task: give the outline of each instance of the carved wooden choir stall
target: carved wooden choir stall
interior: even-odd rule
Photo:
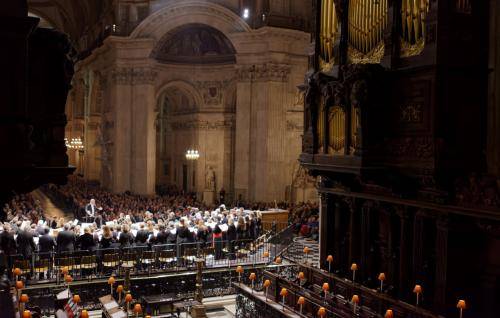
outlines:
[[[358,282],[370,287],[377,287],[377,273],[388,273],[386,283],[393,297],[410,302],[415,298],[411,290],[416,283],[424,287],[421,306],[440,314],[456,314],[456,300],[465,296],[471,305],[469,311],[472,316],[492,317],[495,291],[498,281],[495,277],[500,265],[495,258],[495,243],[498,239],[500,218],[496,180],[486,174],[485,162],[487,90],[488,5],[486,1],[451,0],[447,1],[423,0],[312,0],[314,16],[313,35],[314,54],[310,55],[310,67],[304,87],[305,101],[303,149],[299,162],[314,176],[320,176],[321,215],[320,246],[321,260],[332,254],[337,265],[336,274],[348,276],[350,263],[357,262],[360,266],[357,275]]]

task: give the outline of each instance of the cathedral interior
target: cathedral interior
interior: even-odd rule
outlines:
[[[500,0],[4,0],[0,5],[0,61],[5,77],[0,77],[0,141],[4,155],[0,156],[0,317],[116,318],[131,317],[245,317],[386,318],[498,317],[500,298]]]

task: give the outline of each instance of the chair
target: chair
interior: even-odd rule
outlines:
[[[185,249],[183,258],[186,262],[186,265],[189,265],[189,263],[193,263],[195,260],[197,256],[197,248],[189,247]]]
[[[103,258],[103,262],[102,262],[104,271],[105,270],[110,270],[112,271],[116,269],[120,263],[120,258],[118,253],[107,253],[109,254],[104,254]]]
[[[86,272],[89,271],[94,273],[95,275],[97,268],[97,257],[94,255],[91,255],[87,256],[82,256],[81,259],[80,264],[80,268],[81,272],[86,271]]]
[[[153,251],[143,251],[141,257],[140,261],[142,265],[147,267],[149,273],[151,270],[153,266],[154,268],[155,258],[155,252]]]
[[[158,255],[158,259],[160,263],[160,265],[165,264],[168,268],[172,263],[175,264],[177,260],[176,256],[176,252],[173,250],[166,250],[164,251],[160,251]]]
[[[132,252],[124,252],[121,259],[121,266],[126,268],[130,268],[135,267],[136,263],[137,263],[136,254]]]

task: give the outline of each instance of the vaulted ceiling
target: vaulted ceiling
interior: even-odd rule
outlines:
[[[96,29],[101,28],[102,21],[109,20],[110,13],[113,14],[113,0],[28,0],[29,10],[32,13],[45,19],[53,26],[59,30],[68,34],[75,44],[85,35],[93,36],[97,33]]]

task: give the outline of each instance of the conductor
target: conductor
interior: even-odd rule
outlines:
[[[85,206],[86,218],[86,223],[93,223],[96,217],[96,214],[97,210],[102,210],[102,206],[98,208],[95,203],[95,199],[92,198],[89,203]]]

